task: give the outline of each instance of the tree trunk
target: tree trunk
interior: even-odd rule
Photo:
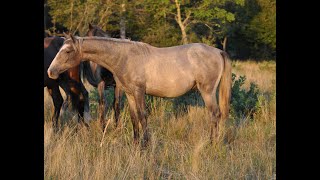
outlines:
[[[126,38],[125,23],[125,14],[126,10],[125,8],[125,4],[124,1],[121,5],[121,11],[120,26],[120,37],[121,39],[125,39]]]
[[[185,27],[184,26],[180,26],[179,24],[182,34],[182,40],[183,44],[188,44],[187,35],[185,29]]]
[[[227,52],[226,51],[227,39],[227,36],[225,36],[222,44],[223,46],[223,51]]]
[[[73,21],[73,7],[74,5],[73,0],[71,2],[71,7],[70,20],[70,24],[69,31],[71,32],[72,31]]]
[[[175,19],[179,26],[182,34],[182,40],[183,44],[188,44],[187,36],[186,31],[186,27],[182,21],[181,16],[180,4],[179,4],[178,0],[175,0],[175,2],[177,10],[177,14],[175,18]]]

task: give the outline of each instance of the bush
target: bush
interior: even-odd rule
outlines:
[[[257,109],[258,97],[259,91],[258,86],[254,83],[252,83],[251,81],[249,90],[247,92],[245,89],[241,88],[242,86],[245,82],[246,78],[245,76],[241,76],[237,79],[236,80],[236,75],[232,73],[232,80],[233,86],[232,84],[231,101],[231,112],[234,116],[239,117],[248,116],[252,117],[252,116]]]
[[[90,112],[94,115],[92,116],[96,116],[98,113],[99,97],[98,89],[96,88],[92,88],[94,89],[89,92]],[[108,109],[112,109],[113,105],[114,97],[114,88],[106,88],[108,89],[104,90],[105,98],[105,102]],[[122,105],[123,103],[123,99],[121,103]]]

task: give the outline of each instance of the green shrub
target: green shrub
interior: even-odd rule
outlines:
[[[250,116],[252,117],[253,113],[257,110],[258,97],[259,91],[258,86],[254,83],[252,83],[251,81],[249,90],[247,92],[243,87],[242,89],[242,85],[244,85],[246,78],[245,76],[241,76],[237,79],[236,80],[236,75],[232,73],[232,80],[233,86],[232,84],[231,101],[231,113],[235,116],[237,117]]]
[[[90,105],[89,105],[91,113],[95,116],[98,114],[97,109],[98,111],[99,99],[99,94],[97,88],[92,88],[94,89],[89,92],[89,99]],[[106,88],[108,89],[104,90],[105,100],[106,106],[109,108],[107,109],[112,109],[113,105],[114,97],[114,88]],[[122,105],[123,103],[123,98],[121,103]]]

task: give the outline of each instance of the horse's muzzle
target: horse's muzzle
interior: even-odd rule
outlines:
[[[58,75],[57,71],[52,70],[48,69],[47,73],[48,73],[49,78],[53,79],[57,79],[59,75]]]

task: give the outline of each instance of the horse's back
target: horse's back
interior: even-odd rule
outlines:
[[[185,71],[193,71],[196,69],[205,69],[209,67],[215,67],[222,62],[222,58],[221,54],[222,50],[202,43],[193,43],[189,44],[164,48],[153,48],[152,52],[148,61],[152,61],[146,63],[150,63],[156,66],[163,67],[169,67],[178,70],[182,68]]]

